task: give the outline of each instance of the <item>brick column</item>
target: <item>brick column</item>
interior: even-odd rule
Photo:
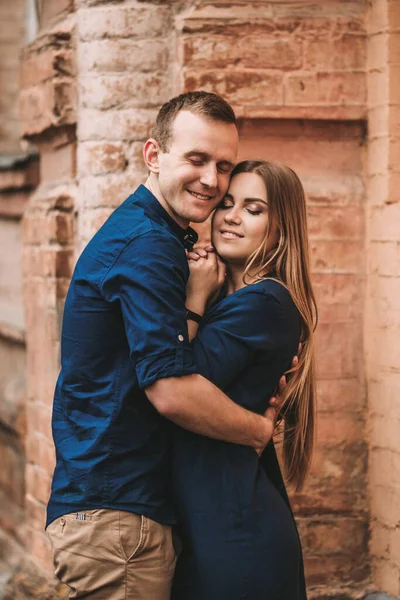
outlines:
[[[368,290],[365,328],[369,402],[370,445],[369,486],[371,505],[371,552],[374,588],[400,598],[400,357],[400,313],[399,308],[400,286],[400,4],[395,0],[374,0],[370,3],[369,22],[368,90],[369,126],[367,243],[368,269]]]
[[[173,42],[173,23],[174,3],[145,2],[127,2],[120,4],[110,2],[87,0],[79,0],[77,13],[79,86],[78,127],[78,170],[79,184],[77,253],[92,236],[109,215],[146,177],[142,156],[143,142],[148,138],[159,106],[171,96],[173,69],[176,61]]]
[[[40,184],[30,199],[23,220],[23,240],[24,296],[26,320],[27,366],[26,445],[25,500],[26,518],[24,526],[25,545],[27,552],[41,568],[52,571],[49,543],[44,531],[46,505],[49,497],[51,478],[54,466],[54,451],[51,433],[51,410],[55,383],[59,367],[59,349],[60,327],[64,298],[73,267],[76,145],[75,140],[76,104],[74,32],[75,16],[67,14],[70,3],[64,1],[57,4],[61,15],[46,12],[49,4],[43,3],[40,32],[37,39],[23,49],[21,71],[21,106],[22,136],[36,145],[40,156]],[[27,567],[21,566],[20,578],[23,584],[34,596],[40,586]]]

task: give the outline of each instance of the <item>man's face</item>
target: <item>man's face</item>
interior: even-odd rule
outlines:
[[[177,116],[172,127],[172,138],[169,150],[164,153],[159,151],[159,171],[158,176],[159,188],[168,211],[172,213],[178,223],[185,227],[190,222],[199,223],[205,221],[226,193],[229,185],[230,175],[235,164],[238,150],[238,134],[235,125],[205,118],[187,111],[180,111]]]

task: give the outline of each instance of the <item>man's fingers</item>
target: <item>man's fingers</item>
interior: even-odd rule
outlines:
[[[197,252],[196,252],[190,251],[192,252],[187,252],[187,257],[189,260],[193,260],[195,261],[199,260],[200,256]]]
[[[281,395],[284,391],[286,387],[287,383],[285,375],[284,375],[280,378],[278,388],[278,394]]]
[[[264,417],[273,423],[274,428],[275,427],[277,419],[278,411],[276,408],[269,406],[265,413],[264,412]]]

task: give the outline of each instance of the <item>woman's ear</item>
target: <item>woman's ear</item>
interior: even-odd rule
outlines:
[[[160,148],[158,143],[155,139],[151,138],[146,141],[143,149],[143,153],[144,161],[149,171],[152,173],[159,174],[159,156]]]

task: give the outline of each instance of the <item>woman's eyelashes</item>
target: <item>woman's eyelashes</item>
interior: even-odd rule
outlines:
[[[258,208],[254,207],[245,206],[244,209],[245,210],[252,215],[260,215],[262,212],[262,210]],[[222,201],[218,207],[218,209],[225,210],[232,208],[233,208],[233,204],[226,201]]]

